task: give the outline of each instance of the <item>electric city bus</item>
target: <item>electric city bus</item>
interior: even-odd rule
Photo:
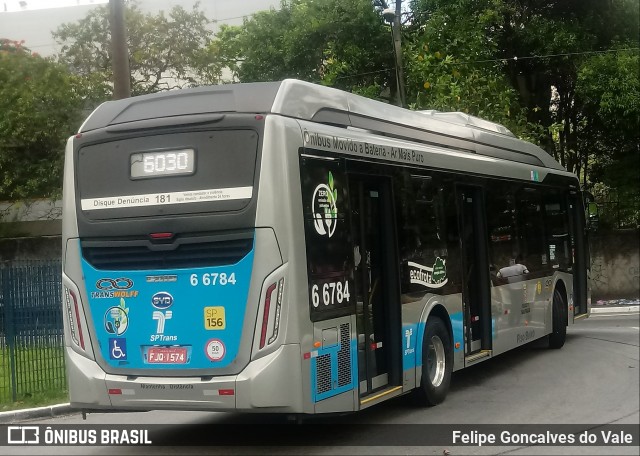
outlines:
[[[414,390],[416,400],[432,406],[444,401],[452,373],[540,338],[554,349],[564,345],[567,327],[590,312],[585,214],[578,180],[538,147],[518,139],[506,127],[464,114],[409,110],[294,79],[279,82],[226,85],[167,92],[107,102],[98,107],[67,142],[64,172],[63,263],[63,304],[70,405],[84,411],[203,410],[306,414],[357,411]]]

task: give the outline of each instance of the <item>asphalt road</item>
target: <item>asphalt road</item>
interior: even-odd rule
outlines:
[[[531,344],[454,374],[450,392],[445,402],[437,407],[423,408],[415,405],[410,396],[401,397],[352,415],[315,418],[299,426],[279,416],[250,415],[192,412],[157,412],[118,414],[90,414],[85,421],[78,415],[35,421],[28,424],[48,425],[63,424],[163,424],[163,429],[158,446],[86,447],[10,447],[10,454],[155,454],[438,454],[527,454],[638,454],[639,446],[611,447],[560,446],[556,447],[522,444],[510,446],[415,446],[412,439],[403,437],[403,432],[429,432],[429,425],[447,423],[464,429],[464,425],[493,424],[499,429],[508,425],[544,425],[540,429],[553,429],[564,423],[575,425],[578,429],[599,432],[599,425],[622,424],[640,425],[639,367],[639,313],[629,314],[597,314],[570,327],[565,347],[560,350],[550,350]],[[297,439],[294,445],[252,446],[252,435],[271,428]],[[220,446],[221,433],[238,433],[239,446]],[[305,445],[297,445],[303,435]],[[175,426],[189,423],[190,428]],[[325,432],[330,425],[331,436]]]

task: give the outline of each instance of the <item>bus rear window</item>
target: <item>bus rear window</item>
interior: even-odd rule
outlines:
[[[107,219],[146,216],[241,210],[248,204],[254,194],[253,190],[258,146],[258,132],[248,130],[221,130],[160,134],[126,138],[84,146],[79,149],[77,159],[78,188],[81,212],[89,219]]]

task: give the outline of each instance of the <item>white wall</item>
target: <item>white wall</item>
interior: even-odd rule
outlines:
[[[0,37],[18,41],[25,40],[24,46],[44,56],[51,56],[59,52],[59,48],[50,34],[64,23],[77,21],[83,18],[96,5],[81,5],[71,7],[5,12],[0,7]],[[212,30],[216,32],[220,23],[226,23],[234,25],[241,25],[243,16],[251,15],[256,11],[279,7],[280,0],[200,0],[200,8],[210,20],[220,21],[211,25]],[[152,13],[169,10],[178,4],[189,11],[197,0],[138,0],[137,3],[142,11]]]

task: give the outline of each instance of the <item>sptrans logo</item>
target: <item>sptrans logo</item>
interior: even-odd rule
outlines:
[[[157,309],[163,310],[167,309],[171,307],[174,301],[172,295],[167,292],[158,292],[152,296],[151,302],[153,306]]]

